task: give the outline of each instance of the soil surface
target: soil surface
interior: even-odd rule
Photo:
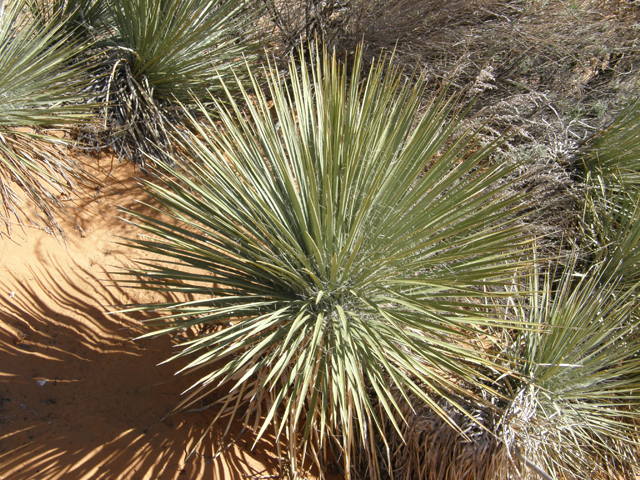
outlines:
[[[206,433],[214,414],[207,411],[172,413],[182,394],[194,381],[193,377],[173,377],[181,365],[177,362],[156,366],[170,356],[178,339],[162,338],[132,341],[143,332],[141,315],[115,313],[121,305],[164,300],[157,294],[114,286],[114,272],[142,254],[117,243],[118,236],[133,237],[141,232],[117,217],[116,205],[144,209],[145,196],[138,187],[134,168],[106,156],[90,161],[104,185],[81,196],[71,217],[65,224],[66,237],[63,241],[38,228],[15,229],[11,238],[0,238],[0,480],[40,479],[256,479],[279,478],[278,458],[273,438],[266,438],[253,447],[252,432],[245,433],[235,444],[214,458],[214,447],[227,423],[218,424]],[[204,434],[206,439],[189,459],[187,455]],[[240,432],[240,425],[232,426],[231,439]]]

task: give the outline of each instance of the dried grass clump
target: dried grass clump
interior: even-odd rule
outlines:
[[[506,181],[508,190],[515,192],[528,192],[528,205],[518,213],[521,222],[525,224],[528,231],[537,238],[538,252],[541,256],[550,258],[573,250],[585,240],[582,225],[583,212],[580,207],[584,201],[587,187],[573,173],[573,159],[558,152],[553,145],[534,142],[527,144],[509,146],[503,154],[508,162],[518,162],[519,168]]]
[[[403,63],[416,65],[424,63],[424,51],[431,40],[444,48],[445,32],[450,32],[463,25],[475,24],[483,20],[483,10],[486,6],[502,3],[498,0],[329,0],[266,0],[269,21],[264,26],[275,47],[283,54],[289,54],[299,46],[318,38],[339,53],[353,51],[361,41],[364,46],[365,59],[371,60],[384,51],[396,50]]]
[[[637,27],[639,9],[625,2],[602,1],[550,2],[502,2],[494,20],[449,32],[449,44],[461,45],[466,37],[464,51],[450,52],[449,57],[455,67],[450,80],[459,88],[469,87],[469,92],[478,97],[474,109],[476,123],[487,122],[490,128],[498,132],[512,131],[510,147],[505,153],[513,161],[520,161],[530,180],[526,184],[515,182],[513,187],[520,190],[525,189],[531,193],[530,225],[533,232],[544,240],[546,255],[582,244],[581,215],[585,187],[576,174],[576,152],[590,136],[610,123],[617,113],[626,106],[636,87],[640,63],[637,47],[640,32]],[[447,70],[434,65],[431,69],[436,77],[446,78]]]
[[[456,65],[454,82],[460,87],[471,84],[482,92],[477,103],[478,116],[490,119],[497,128],[517,128],[519,141],[525,143],[533,141],[557,146],[561,152],[571,151],[581,144],[587,137],[608,123],[628,102],[637,82],[640,63],[637,47],[640,31],[637,27],[637,20],[608,2],[571,2],[553,1],[532,3],[531,7],[521,7],[493,25],[479,24],[464,31],[450,33],[455,37],[468,38],[468,46],[457,54],[451,53]],[[433,74],[447,76],[447,71],[438,71],[437,65]],[[523,2],[510,2],[514,5]]]
[[[382,440],[378,441],[380,457],[385,459],[388,478],[399,480],[493,480],[506,471],[508,459],[506,448],[494,434],[496,418],[495,412],[477,405],[467,405],[468,417],[443,398],[437,404],[447,412],[452,422],[458,427],[459,431],[448,423],[436,412],[410,397],[413,407],[406,402],[400,393],[396,392],[394,396],[399,405],[406,423],[398,414],[395,419],[401,430],[400,435],[388,419],[385,426],[387,448]]]
[[[587,97],[598,96],[611,81],[622,82],[638,68],[640,55],[637,51],[639,8],[629,2],[584,0],[579,2],[559,0],[540,2],[521,0],[266,0],[268,13],[264,25],[273,46],[286,55],[305,43],[318,38],[338,52],[351,52],[358,43],[363,42],[366,58],[376,58],[381,52],[396,50],[396,61],[422,69],[436,80],[451,80],[462,89],[471,86],[472,93],[484,92],[482,105],[495,104],[491,97],[506,98],[516,94],[565,92]],[[565,105],[568,111],[576,105]],[[602,115],[602,105],[596,108]]]
[[[490,124],[501,131],[514,128],[518,131],[513,143],[552,145],[561,152],[572,151],[590,135],[610,122],[633,94],[640,70],[639,30],[640,9],[636,3],[619,0],[548,1],[542,2],[522,0],[452,0],[266,0],[268,13],[264,25],[273,47],[285,57],[298,46],[318,38],[331,48],[349,55],[362,40],[365,61],[374,59],[382,52],[396,51],[394,61],[420,70],[429,78],[435,90],[445,82],[478,98],[474,107],[478,121],[490,119]]]
[[[620,406],[621,413],[617,416],[612,411],[613,403],[602,408],[602,413],[598,412],[598,405],[587,402],[576,402],[572,405],[561,403],[555,405],[547,398],[548,394],[534,387],[522,389],[512,403],[504,421],[503,440],[511,445],[513,461],[504,463],[505,470],[495,479],[542,480],[561,479],[590,480],[636,480],[640,471],[637,466],[639,457],[637,440],[638,426],[629,413],[623,413],[624,407]],[[604,423],[617,423],[618,439],[613,429],[600,428],[596,422],[600,414]]]

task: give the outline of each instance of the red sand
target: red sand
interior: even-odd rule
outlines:
[[[159,295],[147,292],[121,289],[113,284],[110,273],[120,266],[129,265],[140,253],[114,243],[118,235],[133,236],[140,232],[113,216],[117,214],[114,205],[133,206],[137,198],[144,198],[136,184],[133,167],[103,157],[99,162],[99,175],[110,188],[88,193],[74,220],[66,224],[66,244],[37,228],[16,229],[11,239],[0,239],[0,479],[239,479],[278,478],[278,461],[272,437],[262,441],[251,451],[252,440],[250,432],[216,459],[212,459],[213,442],[221,433],[215,427],[193,457],[185,461],[186,455],[208,426],[213,414],[206,412],[179,413],[165,418],[178,402],[180,393],[192,384],[193,378],[172,376],[180,364],[156,365],[171,355],[173,343],[169,337],[133,342],[132,338],[144,331],[139,325],[140,315],[108,314],[122,304],[159,301]]]

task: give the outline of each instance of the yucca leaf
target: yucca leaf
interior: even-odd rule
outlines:
[[[66,141],[34,130],[44,127],[57,127],[88,120],[91,106],[87,104],[89,95],[80,92],[85,85],[82,79],[87,66],[76,60],[85,47],[76,43],[67,36],[60,35],[60,25],[55,22],[44,24],[29,14],[25,1],[21,0],[8,5],[0,18],[0,198],[2,202],[0,220],[9,232],[12,222],[20,223],[27,218],[35,222],[42,220],[45,226],[60,232],[56,218],[64,209],[58,196],[70,194],[78,182],[89,178],[82,168],[64,154],[63,147]],[[33,202],[33,208],[26,203]]]
[[[611,124],[588,139],[582,147],[578,158],[579,166],[583,169],[585,176],[589,175],[594,180],[599,178],[608,186],[625,185],[627,189],[633,189],[637,197],[640,191],[640,97],[630,102],[627,106],[614,120]]]
[[[585,224],[586,238],[590,244],[592,252],[592,262],[605,264],[606,268],[602,275],[608,280],[615,280],[619,288],[626,290],[637,287],[640,277],[640,190],[635,190],[631,186],[620,184],[612,186],[604,184],[600,177],[597,185],[593,185],[585,201]]]
[[[608,265],[604,276],[608,279],[616,278],[620,288],[627,289],[638,284],[639,277],[640,253],[637,246],[640,236],[640,99],[635,99],[626,107],[610,125],[587,140],[580,150],[577,161],[582,170],[584,180],[588,188],[584,206],[584,230],[592,251],[592,261],[596,263],[601,262]]]

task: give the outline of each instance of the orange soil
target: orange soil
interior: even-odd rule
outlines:
[[[63,242],[36,228],[14,231],[12,238],[0,238],[0,480],[29,479],[239,479],[278,478],[278,461],[273,438],[267,438],[252,449],[251,433],[246,434],[232,447],[213,460],[213,445],[226,424],[212,430],[195,455],[186,461],[187,454],[209,425],[213,415],[208,412],[179,413],[167,416],[178,402],[180,393],[191,385],[193,378],[172,376],[180,364],[156,365],[170,356],[174,341],[168,337],[134,342],[130,340],[142,332],[139,315],[111,314],[119,305],[163,300],[158,294],[124,289],[114,286],[112,272],[130,263],[141,253],[115,243],[117,235],[136,236],[137,229],[114,217],[117,213],[114,205],[133,206],[145,196],[137,187],[133,168],[104,157],[98,161],[98,175],[109,186],[86,194],[72,221],[65,224],[67,239]]]

